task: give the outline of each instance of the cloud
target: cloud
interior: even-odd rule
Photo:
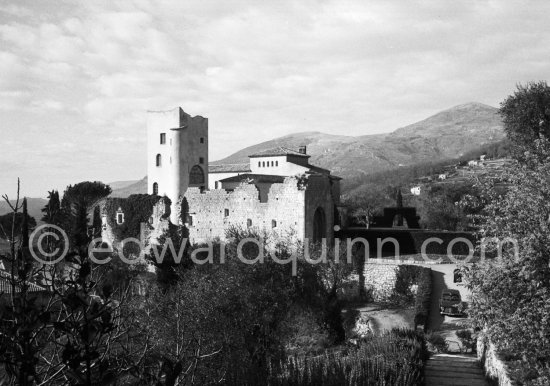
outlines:
[[[0,129],[7,140],[35,141],[23,152],[30,158],[41,156],[44,169],[60,170],[65,159],[64,176],[53,175],[51,181],[61,184],[90,175],[109,181],[145,174],[145,112],[149,109],[163,109],[181,105],[189,114],[208,116],[210,124],[211,159],[219,158],[248,145],[292,132],[315,130],[336,134],[367,134],[388,131],[423,118],[442,109],[473,100],[495,105],[513,90],[516,83],[545,78],[549,64],[550,27],[546,19],[550,5],[543,2],[473,2],[429,1],[411,2],[314,0],[265,2],[231,1],[104,0],[80,3],[61,1],[53,5],[29,0],[0,6],[0,113],[4,126]],[[65,146],[48,148],[48,143],[75,143],[73,148]],[[0,154],[0,162],[7,162],[14,154]]]

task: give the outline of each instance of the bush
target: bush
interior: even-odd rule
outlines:
[[[231,374],[225,385],[254,385],[263,384],[271,386],[288,385],[298,386],[327,385],[423,385],[423,362],[429,357],[423,336],[413,330],[395,329],[380,336],[374,336],[363,342],[356,348],[342,349],[335,352],[326,352],[322,355],[311,358],[303,358],[293,357],[280,364],[271,366],[266,374],[251,373],[247,374]]]
[[[476,350],[476,340],[472,333],[472,331],[467,329],[463,329],[465,330],[457,330],[456,334],[462,345],[466,350],[466,351],[470,350],[471,352],[475,352]]]
[[[427,344],[429,351],[431,351],[437,353],[444,353],[448,351],[448,344],[444,337],[437,333],[431,332],[426,335],[426,338]]]

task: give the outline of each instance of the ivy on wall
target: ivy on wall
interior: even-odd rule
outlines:
[[[149,224],[149,220],[153,213],[153,208],[163,197],[155,195],[141,194],[135,194],[125,198],[110,198],[106,200],[103,212],[107,220],[107,224],[112,230],[115,240],[120,240],[131,237],[140,239],[141,223]],[[124,215],[124,220],[122,224],[117,224],[117,214],[120,208]],[[170,200],[164,196],[168,207],[170,206]]]

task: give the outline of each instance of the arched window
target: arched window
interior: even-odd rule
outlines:
[[[258,167],[261,167],[261,163],[259,160],[258,165]]]
[[[156,157],[156,166],[159,167],[161,166],[161,154],[157,154]]]
[[[156,183],[153,183],[152,190],[152,194],[154,195],[158,195],[158,183],[154,182]]]
[[[316,243],[321,242],[323,238],[326,238],[326,219],[324,210],[319,206],[314,213],[313,226],[313,241]]]
[[[262,162],[262,167],[265,167],[265,162],[266,161]]]
[[[203,171],[201,167],[197,165],[196,165],[191,168],[189,180],[189,184],[193,186],[199,186],[204,184],[205,180],[204,172]]]

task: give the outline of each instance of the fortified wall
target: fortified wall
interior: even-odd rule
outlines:
[[[259,189],[253,184],[243,183],[239,185],[232,191],[219,189],[202,192],[197,188],[189,188],[184,197],[180,202],[182,222],[189,228],[189,237],[192,243],[203,242],[210,239],[225,239],[226,231],[232,227],[243,229],[248,229],[263,233],[273,234],[279,237],[291,237],[299,239],[304,239],[305,219],[306,186],[301,184],[299,179],[295,177],[286,177],[283,183],[273,183],[267,192],[267,199],[261,199]]]

